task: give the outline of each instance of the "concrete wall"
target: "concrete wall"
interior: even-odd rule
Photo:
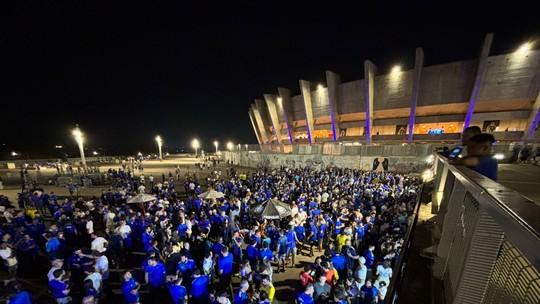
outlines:
[[[338,105],[338,113],[341,114],[361,112],[365,112],[364,101],[363,81],[359,80],[343,83],[339,86],[340,92],[340,102]]]
[[[426,160],[427,156],[435,149],[435,145],[423,144],[425,145],[391,145],[369,146],[338,146],[334,151],[338,151],[340,155],[336,155],[324,154],[324,151],[329,151],[329,149],[324,149],[322,145],[295,145],[293,153],[288,154],[276,153],[265,151],[231,151],[224,152],[224,160],[230,161],[234,164],[249,167],[256,167],[260,166],[277,167],[283,166],[296,167],[320,167],[333,166],[368,170],[372,169],[374,159],[378,157],[386,157],[389,162],[389,169],[393,171],[405,172],[418,171],[422,170],[427,167]]]
[[[432,105],[454,103],[467,102],[474,82],[477,60],[469,60],[424,67],[422,74],[418,99],[418,106]]]
[[[398,72],[381,75],[375,77],[374,108],[375,110],[379,110],[397,108],[402,108],[409,107],[410,103],[412,89],[413,75],[413,69],[408,71]]]
[[[537,74],[540,67],[540,51],[532,51],[526,55],[515,53],[489,57],[487,67],[486,74],[479,96],[479,100],[523,99],[535,99],[540,87],[540,75]]]

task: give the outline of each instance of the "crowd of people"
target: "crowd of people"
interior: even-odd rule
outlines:
[[[206,188],[196,178],[186,177],[183,188],[178,186],[178,179],[171,174],[158,183],[134,175],[130,170],[109,170],[108,175],[113,182],[110,190],[89,202],[75,197],[60,199],[53,193],[37,192],[22,194],[20,204],[40,206],[39,212],[32,215],[8,206],[0,210],[0,256],[4,262],[11,294],[8,303],[32,303],[31,296],[16,279],[35,273],[35,265],[42,262],[50,264],[49,270],[44,276],[52,297],[59,303],[86,303],[111,302],[115,295],[122,297],[125,303],[272,303],[276,298],[275,276],[282,271],[294,272],[296,295],[281,301],[303,303],[379,303],[384,300],[393,274],[392,270],[399,258],[420,183],[416,177],[394,173],[335,168],[315,169],[311,168],[293,169],[284,167],[277,169],[263,169],[247,174],[238,174],[233,170],[227,170],[227,176],[213,170],[204,182],[225,196],[219,199],[205,200],[198,197]],[[263,219],[254,214],[253,207],[273,198],[290,205],[290,215],[282,219]],[[126,204],[127,199],[140,193],[153,195],[153,200],[144,204]],[[51,214],[52,220],[46,223],[40,214]],[[298,254],[306,257],[298,260]]]

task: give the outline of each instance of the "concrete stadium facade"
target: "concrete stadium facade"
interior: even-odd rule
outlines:
[[[523,46],[514,52],[489,56],[493,36],[490,32],[485,38],[479,58],[475,59],[428,66],[424,66],[424,54],[421,48],[416,49],[415,65],[410,69],[395,67],[390,71],[379,71],[375,64],[367,60],[364,64],[364,79],[341,82],[339,74],[326,70],[326,84],[317,84],[304,80],[299,81],[300,94],[293,96],[288,88],[278,88],[276,94],[264,94],[262,99],[256,99],[248,111],[254,132],[260,145],[280,147],[280,151],[287,152],[287,146],[295,144],[318,144],[333,142],[354,145],[378,143],[449,142],[458,141],[463,127],[477,125],[486,132],[491,132],[499,141],[539,141],[538,123],[540,119],[540,50],[534,50],[532,44]]]

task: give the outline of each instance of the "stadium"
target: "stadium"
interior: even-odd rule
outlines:
[[[375,143],[407,143],[450,142],[458,140],[464,127],[475,125],[494,135],[497,140],[507,142],[526,140],[537,141],[539,137],[537,133],[540,79],[540,51],[533,49],[532,43],[525,43],[512,52],[489,56],[493,36],[489,33],[484,40],[480,56],[474,59],[424,66],[424,51],[420,48],[416,49],[415,64],[411,67],[396,65],[389,70],[378,68],[376,64],[366,60],[363,67],[357,67],[364,78],[343,82],[335,71],[325,71],[326,83],[299,80],[300,93],[295,95],[291,89],[279,87],[275,94],[264,94],[264,99],[256,99],[249,109],[249,116],[259,144],[277,147],[286,152],[291,144],[312,144],[330,142],[338,142],[347,145],[358,145]]]

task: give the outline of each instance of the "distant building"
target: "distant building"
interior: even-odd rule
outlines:
[[[275,94],[264,95],[264,99],[258,99],[250,106],[249,113],[254,131],[260,144],[320,143],[333,141],[346,143],[425,142],[458,141],[465,123],[478,126],[503,141],[540,140],[537,130],[539,117],[538,110],[540,103],[539,93],[540,85],[540,50],[534,50],[532,44],[526,44],[514,52],[488,57],[492,35],[487,35],[480,58],[423,67],[423,51],[417,48],[415,66],[407,67],[379,68],[367,60],[363,67],[357,67],[360,72],[364,71],[364,79],[342,82],[338,74],[326,71],[326,85],[300,80],[300,94],[291,96],[289,89],[279,88]]]

